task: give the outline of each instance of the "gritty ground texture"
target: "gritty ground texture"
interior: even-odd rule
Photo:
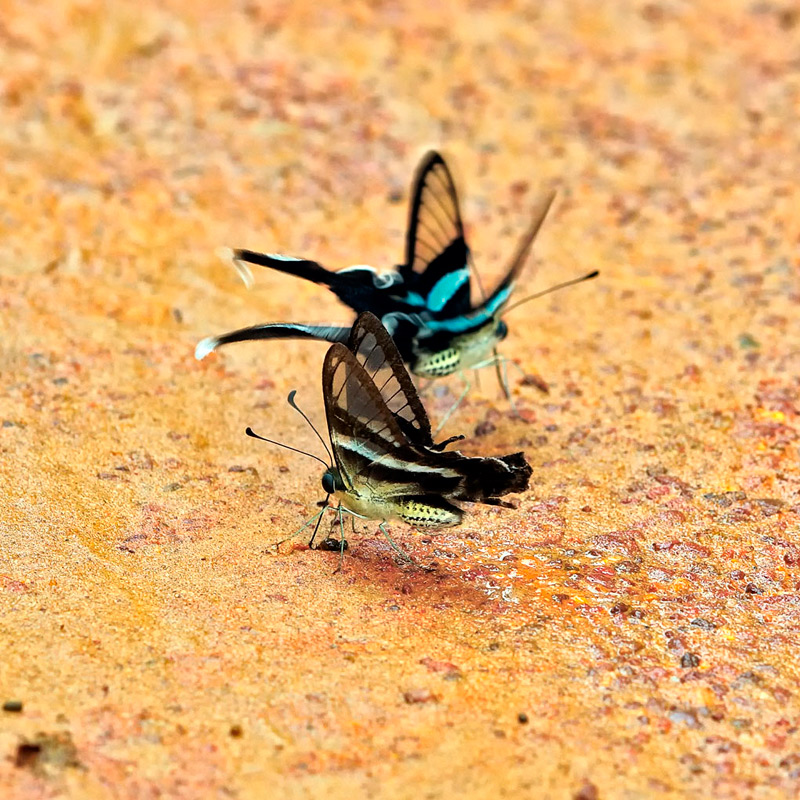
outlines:
[[[0,795],[4,798],[487,798],[759,798],[793,796],[800,790],[800,496],[798,388],[800,15],[792,2],[351,3],[321,11],[318,3],[11,2],[0,19],[0,454]],[[499,276],[540,190],[560,191],[517,297],[597,267],[601,278],[515,310],[503,348],[528,377],[512,374],[520,418],[513,418],[489,370],[442,433],[467,433],[466,453],[527,452],[535,477],[515,510],[473,507],[463,526],[433,535],[393,524],[394,537],[432,572],[400,564],[374,524],[359,524],[340,572],[337,553],[309,551],[301,539],[273,547],[316,510],[321,465],[243,436],[245,427],[319,453],[315,436],[284,402],[289,389],[321,424],[321,344],[235,345],[197,363],[192,350],[200,337],[267,320],[348,321],[351,315],[323,290],[261,269],[249,292],[216,252],[230,245],[311,256],[335,268],[361,262],[387,268],[401,260],[409,179],[428,146],[445,147],[455,163],[475,259],[485,278]],[[441,417],[461,387],[456,379],[437,383],[424,398],[432,416]]]

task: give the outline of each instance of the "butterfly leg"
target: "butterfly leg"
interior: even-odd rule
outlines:
[[[344,532],[343,512],[341,504],[340,504],[337,509],[340,528],[340,553],[339,562],[334,574],[335,574],[342,570],[344,562],[344,554],[346,546],[346,542]]]
[[[300,528],[290,535],[279,541],[273,545],[277,548],[282,544],[296,537],[312,524],[316,523],[312,537],[309,546],[310,546],[313,541],[320,524],[322,516],[327,508],[326,506],[304,523]]]
[[[517,408],[510,387],[510,383],[508,379],[508,374],[507,365],[510,364],[516,368],[524,376],[524,370],[512,360],[507,358],[499,353],[495,349],[494,354],[491,358],[472,366],[477,370],[481,368],[494,365],[496,369],[499,383],[504,394],[511,406],[513,413],[518,416]]]
[[[405,561],[425,571],[431,571],[430,569],[423,566],[409,554],[404,551],[392,538],[385,526],[385,522],[381,522],[378,527],[385,537],[387,541],[395,552]]]
[[[464,388],[456,401],[441,420],[434,431],[434,435],[437,435],[452,415],[465,399],[471,388],[472,384],[463,372],[459,372],[459,375],[463,382]]]
[[[322,509],[320,513],[315,526],[311,537],[308,543],[309,548],[313,547],[313,543],[318,532],[320,524],[322,520],[322,516],[324,513],[327,507]]]
[[[513,412],[515,416],[520,417],[516,404],[510,392],[510,384],[508,378],[508,364],[515,368],[523,379],[527,376],[523,368],[513,360],[498,354],[498,358],[502,366],[502,377],[501,382],[504,392],[510,403]]]
[[[512,412],[515,417],[519,417],[519,413],[510,389],[507,366],[508,360],[498,354],[497,359],[498,373],[503,391],[510,404]]]
[[[343,518],[345,513],[353,513],[340,504],[337,507],[330,509],[337,514],[337,518],[331,522],[331,533],[322,541],[317,544],[316,549],[323,551],[343,553],[349,546],[344,534],[344,525]],[[340,529],[340,539],[337,540],[332,534],[332,530],[338,521]],[[335,572],[338,572],[341,566],[341,558],[339,566]]]
[[[526,375],[524,370],[517,362],[512,359],[507,358],[503,356],[500,356],[505,363],[515,368],[523,379]]]
[[[513,399],[511,393],[504,361],[505,361],[499,353],[496,347],[494,350],[494,360],[497,377],[506,398],[513,405]]]

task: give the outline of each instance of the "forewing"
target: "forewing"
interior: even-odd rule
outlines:
[[[555,197],[555,191],[542,196],[534,209],[531,223],[521,238],[514,256],[504,277],[489,297],[474,310],[473,314],[485,321],[487,319],[496,315],[508,301],[513,291],[517,280],[527,260],[536,237],[547,215]]]
[[[414,182],[406,244],[406,260],[400,271],[406,284],[421,301],[421,305],[431,313],[449,315],[464,313],[470,309],[470,279],[469,252],[465,239],[456,190],[450,171],[440,153],[432,151],[425,155],[417,171]]]
[[[433,445],[430,422],[398,349],[388,332],[374,315],[368,312],[360,314],[350,332],[349,347],[380,393],[388,408],[411,443],[417,446],[429,447]]]
[[[350,490],[356,481],[367,472],[371,464],[386,454],[402,448],[406,441],[401,429],[372,381],[353,353],[346,346],[336,343],[328,350],[323,367],[323,393],[327,419],[334,456],[344,484]]]
[[[329,348],[323,367],[323,392],[330,435],[335,460],[346,489],[350,490],[368,485],[371,492],[386,498],[434,493],[449,494],[461,483],[461,477],[456,469],[431,464],[432,455],[412,445],[364,368],[348,348],[338,343]]]

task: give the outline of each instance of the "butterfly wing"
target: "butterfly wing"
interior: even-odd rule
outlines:
[[[430,422],[398,349],[388,332],[373,314],[366,312],[359,315],[351,330],[348,346],[380,393],[388,408],[411,443],[418,446],[429,446],[433,444]]]
[[[469,251],[466,244],[455,185],[445,161],[439,153],[432,151],[424,156],[415,175],[407,235],[405,264],[396,272],[378,274],[370,267],[360,266],[337,271],[328,270],[315,261],[277,254],[265,254],[243,249],[232,250],[233,262],[244,276],[249,275],[248,264],[263,266],[296,276],[326,286],[356,312],[370,310],[382,319],[388,314],[422,312],[449,315],[464,313],[470,309],[470,280]]]
[[[506,494],[524,492],[528,487],[532,470],[523,452],[519,452],[497,457],[467,457],[455,451],[440,454],[443,461],[455,456],[460,456],[459,468],[463,476],[459,489],[452,495],[456,499],[498,505],[498,498]]]
[[[504,277],[487,299],[463,313],[448,315],[439,315],[425,321],[425,326],[420,328],[415,346],[433,352],[443,349],[448,346],[453,337],[471,333],[479,329],[488,322],[499,315],[511,296],[520,273],[526,262],[534,241],[554,200],[555,193],[549,193],[541,199],[535,208],[532,221],[519,243],[516,252]]]
[[[327,287],[343,302],[357,312],[372,311],[390,331],[405,361],[412,361],[415,353],[414,340],[439,332],[458,333],[452,325],[471,328],[473,323],[466,317],[472,313],[470,290],[470,260],[454,181],[445,161],[439,153],[431,151],[423,157],[414,178],[407,236],[405,264],[396,271],[380,274],[370,267],[360,266],[333,271],[312,260],[276,254],[265,254],[243,249],[229,251],[234,263],[243,275],[248,276],[250,264],[268,267]],[[223,344],[255,338],[294,338],[291,330],[297,331],[297,338],[320,338],[329,341],[343,341],[338,330],[333,339],[327,331],[316,335],[317,326],[259,326],[202,341],[198,351],[204,354]]]
[[[436,464],[438,453],[416,448],[403,431],[398,420],[387,405],[378,388],[354,354],[342,344],[336,343],[327,352],[323,368],[323,393],[330,436],[337,468],[348,493],[368,492],[371,496],[386,500],[394,498],[432,495],[451,496],[462,480],[456,466]]]
[[[364,265],[350,267],[336,271],[328,269],[312,260],[277,254],[267,254],[241,249],[231,250],[231,256],[238,271],[246,276],[249,272],[245,265],[252,264],[266,267],[310,281],[326,287],[357,313],[370,309],[379,316],[399,311],[412,312],[416,307],[403,301],[401,295],[392,287],[403,282],[402,276],[397,272],[378,273],[374,268]]]
[[[455,184],[445,161],[438,152],[430,151],[423,157],[414,179],[407,234],[405,263],[400,269],[400,274],[409,290],[406,301],[431,314],[449,316],[465,313],[471,309],[469,251],[466,243]]]
[[[353,326],[348,346],[375,384],[403,432],[414,446],[441,450],[453,442],[465,438],[459,434],[437,444],[433,441],[430,422],[417,391],[403,362],[403,358],[393,339],[378,319],[372,313],[366,312],[359,315]]]
[[[513,291],[520,274],[527,261],[533,244],[555,198],[555,191],[542,196],[534,209],[531,222],[529,226],[519,241],[518,246],[505,275],[491,294],[486,300],[475,308],[473,314],[484,322],[499,313],[508,301]]]
[[[200,360],[221,346],[235,342],[276,339],[308,339],[332,342],[346,342],[350,334],[350,328],[345,327],[318,325],[309,325],[297,323],[274,323],[248,327],[229,332],[218,336],[208,337],[198,343],[195,350],[195,359]]]
[[[397,516],[419,524],[457,524],[461,516],[451,509],[453,500],[498,504],[499,496],[526,489],[532,471],[521,452],[496,458],[471,458],[454,451],[441,452],[432,448],[414,446],[402,429],[398,417],[392,413],[370,375],[351,350],[340,343],[334,343],[326,355],[323,370],[323,395],[334,457],[349,505],[357,512],[367,516],[387,518]],[[438,509],[434,517],[425,522],[415,518],[414,508],[428,516]],[[452,510],[444,515],[445,506]]]

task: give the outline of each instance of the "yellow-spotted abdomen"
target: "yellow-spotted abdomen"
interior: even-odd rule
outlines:
[[[452,374],[458,370],[460,366],[461,357],[459,351],[455,348],[448,348],[439,352],[422,355],[418,357],[413,366],[412,371],[417,375],[421,377],[442,377]]]
[[[427,504],[418,500],[407,500],[400,503],[399,514],[400,518],[409,524],[420,527],[441,527],[454,526],[461,523],[463,512],[459,509],[453,508],[444,508]]]

